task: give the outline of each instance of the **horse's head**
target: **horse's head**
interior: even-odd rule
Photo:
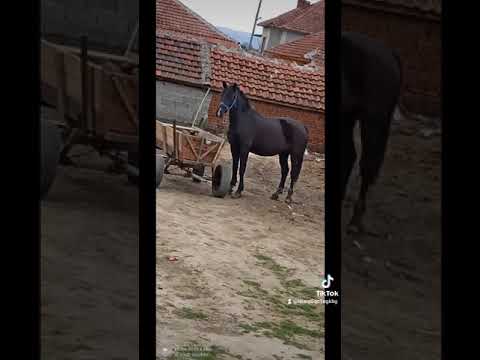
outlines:
[[[232,109],[238,102],[238,98],[240,90],[237,84],[235,83],[229,87],[225,81],[223,81],[223,91],[222,91],[220,104],[216,113],[218,117],[223,117],[224,114]]]

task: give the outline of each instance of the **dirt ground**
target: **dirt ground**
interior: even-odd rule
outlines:
[[[317,156],[310,156],[305,162],[294,196],[294,203],[289,206],[283,201],[286,193],[277,202],[269,198],[279,184],[280,170],[277,157],[263,158],[251,154],[245,178],[245,190],[241,199],[233,199],[228,196],[222,199],[211,196],[211,185],[207,183],[195,183],[190,179],[166,174],[157,193],[157,359],[168,359],[316,359],[324,359],[324,304],[288,305],[288,299],[317,299],[316,290],[320,288],[324,273],[324,193],[323,188],[324,160]],[[225,148],[222,154],[224,159],[230,159],[229,149]]]
[[[131,289],[138,289],[138,265],[133,255],[138,252],[138,189],[128,183],[125,175],[104,173],[110,163],[99,158],[83,147],[75,147],[71,153],[82,156],[72,158],[80,168],[59,166],[57,177],[47,197],[41,204],[41,334],[42,360],[113,359],[138,359],[138,332],[128,332],[138,328],[138,292]]]
[[[371,190],[365,222],[369,235],[346,234],[342,246],[342,285],[343,359],[350,360],[374,359],[405,360],[440,359],[441,291],[441,185],[440,181],[441,139],[437,126],[431,122],[403,118],[394,122],[385,164],[378,182]],[[347,201],[344,221],[348,220],[351,213],[351,201]],[[354,195],[358,190],[358,182],[353,184],[350,192]]]

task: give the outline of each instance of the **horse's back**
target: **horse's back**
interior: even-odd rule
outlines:
[[[352,98],[356,105],[362,107],[368,112],[382,112],[389,111],[397,102],[401,86],[401,66],[398,55],[394,51],[378,41],[361,34],[346,32],[342,34],[342,73],[344,83],[341,85],[348,87],[342,91],[344,99],[348,95],[347,103],[352,103]]]
[[[292,118],[287,117],[271,118],[260,117],[257,119],[256,130],[256,134],[251,151],[259,155],[269,156],[285,152],[291,152],[296,149],[305,148],[308,140],[308,132],[305,126],[300,122]]]

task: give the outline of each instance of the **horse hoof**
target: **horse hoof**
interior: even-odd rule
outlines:
[[[292,199],[287,197],[285,200],[285,203],[290,204],[293,202]]]
[[[279,194],[275,193],[271,195],[271,199],[274,200],[278,200],[279,196]]]
[[[235,199],[239,198],[241,197],[241,193],[236,192],[232,194],[231,197]]]

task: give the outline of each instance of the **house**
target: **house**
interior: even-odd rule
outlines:
[[[196,118],[196,124],[204,120],[208,130],[217,133],[224,132],[228,124],[228,117],[221,119],[216,116],[222,90],[222,80],[231,83],[236,82],[247,96],[255,109],[265,116],[289,116],[300,120],[309,128],[310,134],[309,148],[314,151],[322,151],[324,142],[324,69],[314,61],[304,66],[281,60],[268,58],[251,54],[238,47],[222,34],[223,38],[212,32],[211,26],[189,10],[190,18],[182,15],[182,19],[195,22],[182,31],[183,27],[177,25],[177,21],[168,21],[158,17],[166,16],[165,8],[157,14],[156,53],[157,105],[157,119],[164,121],[175,121],[190,124]],[[156,0],[164,5],[173,4],[170,9],[179,9],[177,0]],[[191,32],[192,26],[199,27]]]
[[[257,25],[263,27],[262,42],[262,52],[277,46],[283,44],[305,37],[307,35],[322,32],[324,31],[324,0],[320,0],[312,4],[305,0],[298,0],[296,8],[289,11],[274,18],[262,22]]]
[[[290,41],[265,50],[264,55],[269,57],[282,59],[295,62],[299,64],[307,64],[313,60],[309,54],[317,54],[323,63],[324,56],[324,32],[322,31],[312,34],[306,35],[296,40]]]
[[[198,108],[208,86],[208,47],[214,45],[221,45],[228,48],[240,48],[237,43],[218,30],[211,24],[177,0],[156,0],[156,98],[156,117],[165,121],[171,121],[175,120],[180,123],[191,124],[196,114]],[[207,115],[202,111],[198,116],[201,120]]]
[[[220,45],[231,48],[237,48],[240,46],[237,42],[218,30],[211,24],[194,12],[178,0],[156,0],[156,29],[165,32],[187,35],[202,39],[211,44]]]
[[[404,89],[401,101],[402,105],[409,111],[429,116],[438,116],[441,112],[441,0],[422,1],[415,0],[342,0],[342,25],[344,30],[362,33],[380,40],[398,52],[403,64]]]

